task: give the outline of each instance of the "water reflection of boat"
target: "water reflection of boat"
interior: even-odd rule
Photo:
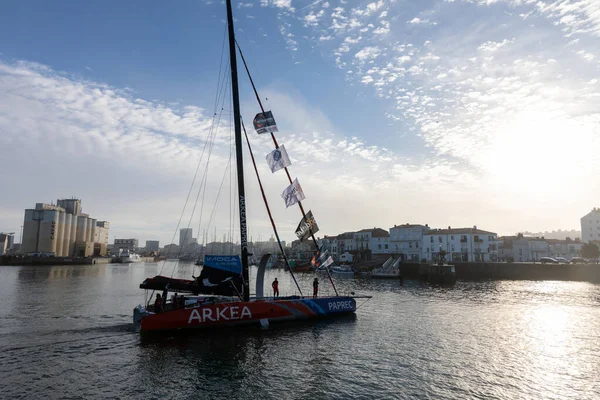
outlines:
[[[140,332],[247,325],[268,326],[270,322],[279,322],[320,317],[330,317],[354,313],[357,308],[356,299],[367,299],[371,296],[339,295],[332,279],[331,283],[336,296],[304,297],[293,273],[301,268],[310,269],[310,262],[290,271],[300,295],[274,298],[264,297],[264,273],[270,255],[265,255],[260,261],[256,279],[255,297],[250,297],[248,262],[249,258],[247,237],[246,204],[242,146],[242,126],[240,117],[236,51],[231,0],[226,0],[227,14],[227,24],[229,32],[229,56],[232,88],[233,120],[235,131],[235,159],[237,166],[237,194],[239,210],[241,255],[204,255],[204,263],[200,275],[192,280],[172,278],[160,275],[144,280],[139,288],[163,291],[152,306],[148,301],[134,309],[134,324],[140,328]],[[273,133],[277,131],[271,112],[263,110],[255,118],[254,125],[259,133],[270,133],[276,148],[273,160],[282,160],[282,153]],[[284,166],[290,182],[289,193],[284,197],[287,206],[298,204],[303,216],[303,221],[309,221],[301,203],[300,187],[296,179],[293,183],[285,164]],[[247,139],[248,147],[278,245],[287,265],[289,265],[274,222],[271,215],[250,144]],[[319,250],[316,238],[311,234],[315,247]],[[171,298],[167,298],[169,292],[175,293]]]

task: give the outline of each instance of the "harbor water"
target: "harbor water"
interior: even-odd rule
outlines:
[[[532,281],[503,281],[459,282],[449,287],[433,287],[414,281],[367,280],[342,277],[336,280],[339,292],[372,295],[373,299],[360,306],[355,316],[327,321],[303,322],[260,328],[233,329],[145,339],[132,330],[132,308],[144,301],[144,292],[137,288],[144,278],[160,273],[187,278],[197,271],[192,264],[152,263],[40,267],[0,267],[0,398],[17,399],[49,398],[54,399],[126,398],[139,399],[396,399],[600,399],[600,285],[584,282]],[[268,270],[265,287],[277,276],[282,294],[295,294],[292,277],[282,270]],[[309,295],[314,274],[297,274],[302,288]],[[325,275],[321,274],[321,292],[332,292]]]

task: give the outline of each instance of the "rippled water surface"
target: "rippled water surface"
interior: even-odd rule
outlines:
[[[521,281],[458,282],[454,287],[428,287],[417,282],[373,281],[345,278],[336,279],[341,292],[374,295],[373,299],[360,307],[355,317],[312,323],[272,326],[267,330],[253,329],[198,332],[192,336],[164,337],[145,340],[131,330],[132,307],[144,301],[144,292],[137,288],[144,277],[153,276],[164,266],[158,262],[132,265],[112,265],[37,267],[0,267],[0,398],[98,398],[183,399],[209,398],[248,399],[453,398],[510,399],[600,399],[600,285],[580,282],[543,282]],[[267,271],[267,285],[277,275],[283,293],[294,294],[291,277],[280,270]],[[182,264],[175,267],[175,276],[191,276],[194,266]],[[300,274],[301,287],[309,290],[314,274]],[[165,271],[171,272],[173,264],[166,263]],[[321,289],[328,289],[324,278]]]

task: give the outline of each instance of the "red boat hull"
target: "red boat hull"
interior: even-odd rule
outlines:
[[[221,327],[277,322],[281,321],[325,317],[356,312],[356,302],[354,298],[347,296],[336,296],[311,299],[304,298],[251,300],[247,302],[239,301],[224,303],[201,305],[192,308],[178,309],[155,314],[150,313],[142,317],[140,323],[140,333],[144,332]]]

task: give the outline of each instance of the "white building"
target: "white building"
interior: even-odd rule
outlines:
[[[582,241],[586,243],[593,241],[600,241],[600,208],[593,208],[591,212],[581,218],[581,225]]]
[[[404,261],[415,262],[420,262],[422,254],[423,235],[431,229],[427,225],[411,224],[407,224],[401,225],[396,225],[392,228],[390,228],[390,237],[389,239],[391,252],[396,254],[400,253]]]
[[[581,251],[584,244],[581,240],[558,240],[548,239],[547,241],[550,247],[550,257],[562,257],[568,260],[572,259],[574,257],[578,257],[581,255]]]
[[[446,252],[445,260],[449,262],[490,262],[497,261],[498,256],[497,243],[497,234],[479,229],[475,225],[473,228],[443,229],[429,230],[423,235],[422,248],[422,258],[429,262],[435,262],[439,261],[441,251]]]
[[[345,232],[337,236],[337,252],[339,256],[349,252],[351,250],[355,250],[353,249],[354,241],[354,232]]]
[[[354,233],[353,236],[353,241],[352,250],[360,250],[358,251],[371,250],[371,254],[384,254],[391,253],[389,242],[389,234],[385,229],[375,228],[364,229]]]
[[[338,242],[337,240],[337,236],[325,236],[321,239],[317,239],[318,245],[322,252],[327,251],[332,256],[334,260],[338,260],[339,256],[337,249]]]

